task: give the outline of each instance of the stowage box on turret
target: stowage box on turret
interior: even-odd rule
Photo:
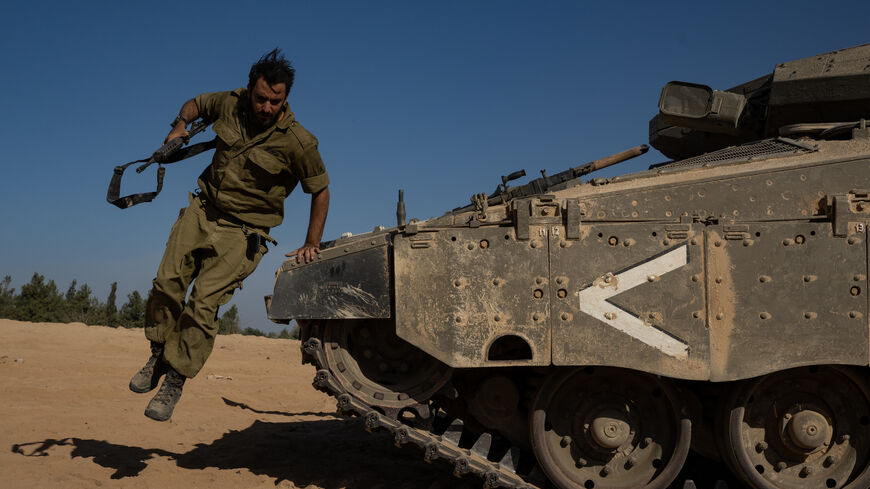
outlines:
[[[299,322],[305,360],[316,366],[315,386],[336,397],[341,411],[362,416],[368,429],[388,429],[397,444],[420,446],[426,459],[448,461],[456,473],[481,476],[486,487],[593,489],[676,487],[690,449],[732,472],[722,478],[757,489],[869,488],[870,484],[870,328],[867,227],[870,222],[870,132],[864,119],[870,115],[870,44],[776,65],[771,74],[722,92],[694,83],[670,82],[662,91],[658,113],[650,122],[650,144],[673,160],[641,172],[604,179],[582,180],[582,175],[645,152],[646,145],[522,185],[508,185],[521,173],[505,176],[495,193],[473,195],[470,204],[429,220],[405,222],[401,199],[397,226],[323,243],[321,254],[309,264],[286,261],[277,273],[274,293],[267,302],[271,320]]]

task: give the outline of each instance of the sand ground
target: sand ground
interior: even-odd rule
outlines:
[[[26,323],[0,319],[0,488],[78,487],[171,488],[233,488],[266,487],[319,489],[364,488],[439,489],[481,487],[476,479],[454,479],[444,465],[427,465],[415,448],[395,448],[385,433],[366,434],[358,420],[335,417],[335,401],[312,388],[313,366],[300,364],[299,341],[235,335],[218,337],[213,354],[201,373],[185,385],[183,396],[170,422],[155,422],[142,415],[151,394],[134,394],[126,388],[130,378],[150,355],[142,331],[69,324]]]

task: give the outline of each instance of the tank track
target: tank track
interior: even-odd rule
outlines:
[[[363,418],[366,431],[386,430],[391,434],[397,447],[414,445],[423,451],[425,461],[431,463],[437,460],[453,465],[453,476],[473,475],[483,480],[483,489],[545,489],[546,478],[536,464],[526,471],[519,470],[521,450],[517,447],[495,449],[493,435],[486,433],[477,436],[470,448],[460,448],[460,440],[463,436],[464,423],[462,419],[450,417],[437,409],[429,421],[419,426],[412,426],[387,416],[348,393],[329,371],[322,343],[318,338],[311,337],[301,344],[302,352],[311,359],[317,370],[312,385],[318,390],[336,398],[338,413],[346,415],[357,415]],[[697,489],[693,481],[687,479],[682,489]],[[502,455],[497,462],[490,460],[494,452]],[[715,489],[729,489],[723,484],[716,484]]]

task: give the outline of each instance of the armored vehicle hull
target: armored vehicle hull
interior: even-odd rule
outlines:
[[[443,459],[453,464],[455,473],[480,475],[486,487],[667,488],[679,477],[690,450],[723,464],[737,483],[759,489],[870,487],[870,364],[867,225],[870,221],[870,130],[863,121],[840,118],[870,111],[870,45],[792,62],[812,93],[801,92],[781,71],[746,84],[753,90],[717,92],[700,85],[671,83],[663,91],[660,114],[650,123],[651,143],[680,158],[639,173],[583,182],[579,177],[600,166],[602,160],[513,188],[506,176],[494,194],[473,196],[471,204],[433,219],[400,225],[323,244],[321,255],[309,264],[286,261],[278,272],[268,312],[271,320],[299,322],[306,360],[316,365],[315,386],[337,397],[339,410],[364,416],[368,429],[389,429],[398,444],[419,445],[428,460]],[[853,86],[842,80],[869,82],[846,94],[829,88]]]

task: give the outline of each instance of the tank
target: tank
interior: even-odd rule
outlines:
[[[396,445],[418,446],[425,461],[445,461],[455,474],[481,477],[483,487],[586,489],[646,488],[863,489],[870,487],[870,365],[867,226],[870,221],[870,132],[863,118],[870,114],[870,44],[776,65],[772,73],[725,91],[687,82],[670,82],[663,88],[658,112],[650,122],[650,144],[672,160],[639,172],[607,178],[585,177],[591,172],[645,152],[645,145],[520,185],[511,185],[523,172],[504,176],[494,192],[472,195],[470,203],[431,219],[407,222],[400,190],[396,225],[323,243],[319,257],[309,264],[286,261],[277,272],[274,293],[266,298],[269,319],[299,322],[304,361],[315,366],[314,386],[336,398],[339,412],[362,417],[367,429],[389,431]]]

